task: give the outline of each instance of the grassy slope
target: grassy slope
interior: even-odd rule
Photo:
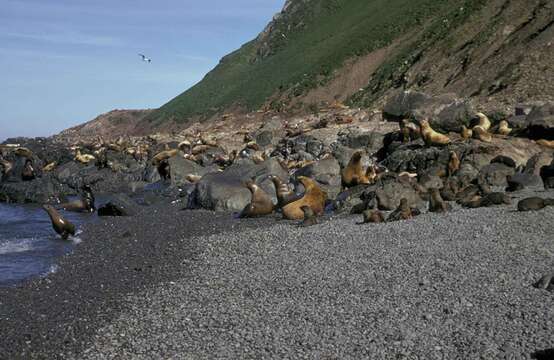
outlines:
[[[395,39],[411,30],[418,29],[430,19],[437,24],[426,37],[432,38],[447,30],[439,24],[446,17],[457,19],[462,6],[468,14],[474,4],[484,2],[475,0],[311,0],[299,10],[277,22],[274,33],[285,32],[288,38],[273,36],[269,42],[273,54],[253,63],[258,45],[255,40],[248,43],[238,50],[227,56],[200,82],[153,113],[148,119],[157,123],[169,120],[182,122],[195,115],[209,115],[232,105],[241,105],[250,110],[256,109],[274,94],[280,91],[299,95],[308,89],[322,84],[334,70],[340,67],[346,59],[386,46]],[[378,86],[383,86],[408,54],[404,54],[383,67],[379,75]],[[289,31],[284,30],[288,24],[303,21],[306,25],[300,29]]]

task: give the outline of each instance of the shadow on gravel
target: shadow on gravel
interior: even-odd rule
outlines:
[[[554,359],[554,348],[550,348],[552,349],[539,350],[531,354],[531,358],[533,359],[542,360],[550,360]]]

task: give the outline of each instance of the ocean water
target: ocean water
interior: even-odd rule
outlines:
[[[32,277],[45,276],[57,270],[57,261],[59,257],[72,251],[77,247],[81,240],[79,236],[80,228],[84,222],[92,221],[97,217],[93,214],[75,213],[60,211],[65,217],[75,224],[78,230],[76,236],[64,242],[52,228],[50,219],[47,213],[38,205],[20,205],[0,203],[0,286],[12,286]]]

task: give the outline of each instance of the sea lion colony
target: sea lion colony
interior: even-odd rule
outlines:
[[[471,143],[474,149],[509,138],[525,139],[525,135],[517,131],[505,118],[495,124],[483,113],[476,113],[473,121],[459,126],[457,131],[438,132],[432,118],[423,118],[418,121],[411,118],[400,119],[396,129],[385,135],[384,147],[373,153],[361,148],[351,153],[338,173],[342,190],[330,196],[328,189],[334,175],[303,174],[312,167],[329,160],[335,161],[336,152],[324,146],[298,151],[298,139],[307,138],[318,131],[333,129],[336,133],[356,123],[353,116],[335,115],[315,121],[281,122],[284,138],[270,144],[255,135],[256,127],[235,129],[227,133],[208,133],[213,130],[188,130],[176,135],[154,135],[143,137],[122,137],[109,141],[100,138],[67,144],[67,149],[74,154],[71,160],[84,166],[108,169],[116,173],[125,166],[113,159],[119,156],[131,156],[136,162],[155,169],[162,182],[176,181],[172,175],[172,159],[185,159],[202,167],[211,166],[212,171],[225,173],[226,169],[246,163],[259,165],[275,158],[280,167],[288,176],[271,174],[242,181],[244,186],[250,190],[251,200],[240,213],[240,217],[266,216],[276,212],[290,220],[305,220],[304,225],[317,225],[316,217],[328,211],[341,211],[342,201],[339,197],[351,190],[361,192],[362,203],[351,208],[350,213],[363,214],[363,223],[377,223],[385,221],[408,220],[421,213],[422,201],[429,201],[429,212],[443,212],[452,210],[451,202],[470,208],[511,204],[511,197],[503,192],[493,192],[479,174],[468,172],[466,165],[477,155],[467,151],[467,144]],[[52,157],[40,160],[29,147],[16,144],[4,144],[1,148],[0,166],[3,182],[31,181],[56,172],[64,160]],[[445,162],[436,161],[436,165],[423,169],[417,167],[401,171],[390,168],[390,152],[404,145],[409,149],[447,155]],[[413,192],[421,201],[399,196],[384,203],[382,199],[366,201],[367,194],[394,182]],[[78,190],[80,198],[72,202],[57,203],[56,208],[72,211],[95,211],[91,183]],[[536,200],[524,199],[518,207],[521,211],[536,210],[552,204],[550,199]],[[193,186],[204,183],[202,173],[192,172],[181,175],[181,180]],[[536,139],[528,142],[539,147],[537,151],[549,151],[551,139]],[[515,167],[516,163],[510,156],[501,155],[494,161],[507,167]],[[550,180],[550,164],[546,161],[538,172],[547,176],[542,178],[546,185]],[[231,138],[235,141],[232,147],[222,145]],[[429,178],[439,183],[430,186],[424,184]],[[261,185],[266,179],[273,186]],[[519,159],[520,168],[525,163]],[[386,216],[383,210],[392,212]]]

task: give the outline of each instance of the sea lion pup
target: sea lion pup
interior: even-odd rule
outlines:
[[[314,212],[311,207],[307,205],[304,205],[300,207],[304,214],[304,219],[300,224],[300,226],[304,227],[316,225],[318,223],[317,218]]]
[[[82,193],[80,199],[58,205],[60,209],[61,207],[63,210],[75,212],[93,212],[96,210],[95,205],[95,198],[92,189],[89,185],[86,184],[81,187]]]
[[[469,130],[465,125],[462,125],[461,136],[463,139],[467,140],[471,138],[472,138],[473,132],[470,128]]]
[[[17,149],[16,147],[15,153],[17,156],[24,157],[28,159],[32,159],[33,156],[33,152],[29,149],[24,147],[18,147]]]
[[[179,150],[177,149],[168,149],[162,151],[155,155],[152,159],[152,163],[154,166],[158,166],[161,161],[166,160],[176,155],[178,155],[177,154]],[[166,147],[168,147],[167,145],[166,143]]]
[[[343,187],[347,188],[355,186],[361,184],[369,184],[369,180],[367,178],[362,166],[362,159],[363,151],[356,151],[352,156],[347,166],[341,171],[342,183]]]
[[[378,210],[373,210],[369,209],[371,210],[366,210],[362,212],[363,219],[363,223],[383,223],[385,220],[384,216],[382,212]]]
[[[500,122],[498,126],[497,133],[501,135],[507,136],[511,133],[513,129],[509,127],[509,123],[505,120],[500,121]]]
[[[407,220],[412,218],[420,214],[419,210],[415,208],[413,209],[408,205],[408,201],[406,198],[402,198],[399,205],[397,209],[392,212],[387,218],[387,222],[403,220]]]
[[[492,135],[480,126],[475,126],[473,129],[473,137],[484,142],[491,142],[492,140]]]
[[[421,132],[419,127],[415,124],[405,119],[404,119],[399,123],[402,136],[402,142],[406,143],[419,138],[420,136],[421,138]]]
[[[75,236],[75,226],[70,222],[64,218],[50,205],[43,205],[43,209],[47,212],[51,220],[53,229],[61,236],[63,240],[67,240],[70,235]]]
[[[249,180],[244,183],[250,191],[252,196],[251,201],[242,211],[240,215],[241,218],[250,217],[254,217],[268,215],[272,213],[274,208],[274,205],[270,196],[259,186],[252,180]]]
[[[274,175],[270,175],[269,178],[274,184],[277,198],[278,201],[277,208],[281,208],[288,204],[301,198],[295,192],[289,188],[288,184],[282,181],[278,176]]]
[[[157,167],[157,170],[159,174],[161,179],[165,181],[165,180],[169,180],[171,177],[171,168],[169,163],[167,159],[163,159],[165,160],[160,161]]]
[[[55,161],[53,162],[52,162],[43,167],[42,171],[45,172],[49,172],[53,170],[54,170],[57,165],[57,162]]]
[[[449,144],[451,141],[449,137],[443,134],[439,133],[432,129],[427,119],[420,122],[421,130],[421,135],[425,142],[429,146],[441,146]]]
[[[554,149],[554,140],[550,141],[543,139],[539,139],[541,140],[535,140],[536,144],[550,148],[550,149]]]
[[[81,153],[80,149],[76,149],[75,160],[83,164],[87,164],[90,162],[95,160],[95,158],[93,155],[87,154],[81,154]]]
[[[447,168],[447,175],[448,177],[453,176],[454,173],[459,170],[460,166],[460,160],[456,152],[452,151],[450,151],[450,157]]]
[[[451,210],[451,206],[443,200],[440,194],[438,189],[434,188],[430,188],[432,189],[429,189],[430,196],[429,197],[429,211],[431,212],[435,212],[439,213],[446,212]]]
[[[304,185],[305,191],[303,197],[284,206],[282,210],[285,219],[294,220],[301,220],[304,216],[301,206],[306,205],[310,206],[316,215],[320,215],[324,213],[325,202],[327,199],[327,193],[320,188],[316,181],[310,178],[299,175],[298,180]]]
[[[36,177],[35,171],[32,165],[32,160],[28,159],[25,162],[25,164],[21,174],[21,177],[23,181],[30,181],[35,179]]]
[[[185,178],[186,180],[192,183],[196,183],[199,182],[202,177],[202,176],[197,175],[193,174],[189,174],[185,176]]]
[[[478,127],[482,128],[485,131],[489,131],[489,130],[491,127],[491,122],[488,117],[484,114],[480,112],[475,115],[478,117],[479,121],[473,128]]]
[[[518,211],[535,211],[540,210],[546,207],[546,206],[550,206],[554,205],[554,199],[545,199],[537,197],[529,197],[519,201],[517,205]]]

